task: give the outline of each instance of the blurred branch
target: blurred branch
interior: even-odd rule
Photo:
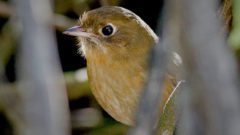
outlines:
[[[23,120],[22,119],[21,113],[20,113],[23,109],[19,106],[19,102],[21,102],[20,93],[19,95],[20,90],[18,89],[17,84],[13,83],[6,83],[2,84],[1,82],[0,89],[0,111],[3,111],[7,116],[10,120],[14,126],[15,126],[23,123],[18,123]],[[68,96],[69,100],[73,100],[79,98],[83,96],[87,96],[92,95],[89,86],[88,81],[79,77],[79,72],[86,71],[84,70],[80,70],[80,71],[65,73],[65,81],[66,83]]]
[[[11,18],[4,26],[0,35],[0,42],[1,40],[0,47],[0,74],[3,74],[4,67],[5,67],[14,51],[16,46],[16,29],[14,32],[12,29],[13,23],[12,25],[13,20]],[[53,21],[54,21],[53,25],[57,30],[61,31],[69,27],[69,26],[73,26],[75,23],[74,21],[70,19],[65,16],[59,14],[55,14]],[[10,17],[15,15],[14,8],[8,4],[7,3],[7,2],[0,1],[0,16],[5,17]],[[15,20],[14,20],[15,22],[17,21]],[[16,24],[17,23],[13,24],[16,25]],[[1,77],[3,76],[1,75],[0,75]]]
[[[92,95],[89,85],[88,80],[86,79],[79,79],[82,77],[79,77],[79,72],[86,72],[86,69],[82,69],[72,72],[68,72],[64,73],[64,76],[69,100],[74,100],[84,96],[87,96]],[[5,102],[12,101],[10,102],[14,103],[15,98],[11,98],[16,96],[19,90],[17,90],[16,83],[2,83],[0,89],[0,97],[4,97],[5,98],[0,98],[0,104],[5,104]],[[12,105],[11,105],[8,107],[12,107]],[[1,107],[0,110],[2,110]],[[7,102],[6,104],[8,104]]]
[[[184,130],[180,130],[179,134],[201,134],[203,131],[203,134],[238,134],[237,128],[234,124],[239,124],[239,107],[237,107],[238,101],[237,84],[235,83],[236,79],[236,64],[229,49],[227,49],[223,38],[220,31],[222,28],[217,21],[214,9],[216,9],[213,1],[208,2],[206,1],[184,1],[180,2],[172,0],[174,1],[169,2],[165,12],[167,20],[164,33],[163,44],[171,46],[176,50],[181,50],[184,57],[185,62],[187,84],[184,88],[185,94],[188,95],[185,106],[190,106],[185,109],[185,114],[184,120],[181,124],[185,126]],[[151,102],[143,97],[141,101],[146,103],[141,103],[140,110],[137,119],[137,127],[130,133],[135,134],[153,134],[154,121],[151,121],[153,117],[157,118],[154,114],[155,108],[147,107],[147,103],[152,104],[154,100]],[[171,130],[165,130],[164,123],[160,123],[160,130],[159,134],[172,134],[173,129],[170,125]],[[225,3],[224,11],[229,11],[228,7],[232,4]],[[228,25],[229,21],[228,15],[224,16],[226,20],[226,25]],[[229,129],[223,133],[222,129],[226,127]],[[160,117],[163,119],[173,115],[169,115]],[[223,125],[224,121],[228,121],[229,125]],[[227,111],[230,111],[232,115],[228,115]],[[201,108],[195,107],[200,104]],[[231,88],[230,92],[225,90]],[[157,94],[156,95],[151,97],[155,99]],[[197,118],[195,115],[195,110],[197,113]],[[167,120],[173,122],[171,118]],[[161,120],[165,123],[169,121]],[[149,77],[151,80],[151,71]],[[209,95],[218,95],[213,97]],[[202,77],[200,81],[198,77]],[[195,91],[199,91],[197,95]],[[149,113],[152,117],[148,117]],[[186,128],[187,124],[190,128]],[[226,62],[224,65],[222,61]],[[147,112],[150,110],[154,112]],[[144,121],[145,118],[149,120]],[[178,45],[182,42],[181,46]],[[185,99],[182,95],[181,98]],[[146,89],[149,91],[152,89]],[[142,111],[141,108],[145,108]],[[215,113],[218,116],[214,116]]]
[[[69,100],[74,100],[84,96],[87,96],[92,95],[87,79],[79,79],[82,77],[79,77],[79,72],[86,72],[85,69],[81,69],[74,72],[66,72],[64,75]],[[2,83],[0,86],[0,110],[7,110],[14,109],[14,107],[19,101],[20,100],[18,96],[19,96],[18,88],[16,83]],[[16,109],[13,111],[6,111],[9,112],[5,114],[8,114],[14,112],[18,112],[20,111]]]
[[[238,135],[240,131],[239,130],[240,121],[239,94],[237,87],[238,86],[236,64],[233,54],[226,44],[225,38],[221,31],[222,26],[219,20],[216,16],[216,10],[217,4],[215,0],[184,0],[181,2],[177,2],[177,0],[172,0],[172,4],[176,4],[179,9],[177,13],[181,20],[180,27],[181,25],[181,42],[180,47],[182,56],[185,63],[184,68],[184,74],[188,84],[181,97],[181,102],[184,103],[182,108],[184,117],[181,123],[183,127],[179,133],[186,135],[200,134],[217,135]]]
[[[75,23],[75,21],[63,15],[57,14],[55,14],[53,18],[54,19],[49,19],[52,20],[53,20],[53,26],[57,27],[56,28],[56,29],[61,30],[62,30],[69,27],[70,26],[74,25]],[[8,17],[12,16],[16,14],[16,12],[14,12],[14,8],[11,5],[7,4],[7,2],[0,1],[0,16],[4,17]]]
[[[22,135],[65,135],[69,134],[70,122],[69,115],[68,102],[63,78],[60,67],[55,40],[54,33],[51,28],[52,10],[49,1],[45,0],[40,1],[36,0],[16,0],[15,2],[18,15],[22,28],[22,40],[17,59],[17,65],[18,85],[20,101],[19,105],[22,109],[20,112],[23,120],[18,122],[17,128],[17,134]]]

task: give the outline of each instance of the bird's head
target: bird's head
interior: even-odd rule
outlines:
[[[110,54],[125,55],[125,56],[131,53],[137,52],[146,47],[151,46],[150,44],[154,44],[154,42],[158,40],[157,37],[148,25],[143,21],[137,15],[130,11],[121,7],[110,6],[108,7],[103,7],[93,10],[86,12],[80,17],[78,25],[68,29],[64,33],[72,36],[76,36],[80,42],[81,49],[83,54],[87,57],[87,55],[100,54],[105,54],[109,55]]]

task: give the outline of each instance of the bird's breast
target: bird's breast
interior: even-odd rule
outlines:
[[[104,61],[87,61],[88,70],[88,74],[92,91],[97,100],[102,107],[114,118],[119,121],[128,125],[132,125],[135,121],[133,119],[141,91],[143,85],[145,80],[146,75],[146,71],[145,67],[141,66],[141,64],[133,62],[126,63],[127,61],[123,62],[110,60],[112,62],[107,62],[105,58]]]

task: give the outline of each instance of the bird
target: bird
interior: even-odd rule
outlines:
[[[149,54],[153,48],[153,46],[159,42],[159,38],[149,26],[137,15],[131,11],[125,8],[117,6],[104,6],[83,13],[80,17],[77,25],[66,30],[62,33],[72,36],[75,36],[79,42],[78,44],[80,52],[86,59],[87,65],[87,72],[91,89],[93,94],[97,101],[104,110],[117,121],[127,125],[135,125],[135,115],[141,95],[143,87],[148,77],[148,64]],[[159,108],[163,113],[164,106],[176,85],[176,81],[175,76],[167,73],[164,82],[164,89],[161,95],[161,104]]]

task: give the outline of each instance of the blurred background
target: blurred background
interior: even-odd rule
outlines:
[[[79,54],[78,49],[76,45],[77,41],[74,37],[67,36],[62,34],[64,30],[76,24],[80,15],[84,12],[101,6],[112,5],[118,5],[130,9],[138,15],[149,24],[152,29],[157,30],[157,21],[162,18],[159,14],[162,8],[163,2],[162,0],[147,0],[149,1],[141,0],[55,0],[51,1],[54,12],[53,18],[54,24],[54,29],[56,37],[58,52],[61,64],[61,68],[64,73],[64,77],[66,81],[69,102],[69,106],[71,113],[72,135],[122,135],[126,133],[128,127],[119,123],[114,120],[106,113],[101,108],[95,100],[91,93],[88,83],[85,69],[86,65],[85,59]],[[0,85],[7,84],[10,89],[14,89],[16,82],[16,59],[18,52],[18,48],[21,42],[18,41],[19,36],[15,28],[18,23],[15,19],[16,11],[12,5],[13,1],[5,0],[0,0],[0,59],[1,81]],[[12,118],[8,114],[4,105],[0,105],[0,135],[14,135],[14,126]]]
[[[29,0],[1,0],[0,3],[0,135],[11,135],[16,134],[25,135],[52,134],[63,135],[68,133],[63,133],[59,134],[51,130],[63,127],[62,131],[67,131],[69,128],[72,135],[125,135],[129,127],[118,122],[113,119],[100,107],[91,93],[88,82],[86,71],[86,61],[79,53],[77,45],[77,40],[73,37],[61,34],[64,30],[75,25],[80,15],[84,12],[102,6],[122,6],[134,12],[142,18],[153,30],[157,31],[161,39],[162,31],[162,18],[163,0],[71,0],[31,0],[38,4],[33,5]],[[231,0],[219,0],[218,16],[222,18],[224,24],[221,31],[227,30],[227,36],[231,35],[229,46],[232,51],[228,53],[232,54],[238,65],[237,68],[239,72],[240,58],[239,54],[240,46],[240,21],[239,17],[240,9],[240,3],[234,3],[235,7],[234,14],[232,14],[232,7]],[[34,36],[40,35],[49,41],[47,44],[56,45],[45,50],[41,45],[42,41]],[[49,2],[50,7],[53,9],[53,13],[50,17],[44,14],[47,8],[43,6],[45,1]],[[26,9],[28,3],[33,11],[39,11],[40,20],[36,18]],[[50,130],[42,133],[31,131],[31,127],[41,132],[39,125],[43,125],[43,129],[48,129]],[[59,58],[60,63],[58,68],[58,58],[50,58],[54,48]],[[53,33],[46,36],[47,31],[46,28],[50,29],[53,28]],[[40,63],[44,61],[42,58],[49,62],[42,66]],[[194,106],[194,111],[202,112],[202,110]],[[39,31],[39,27],[45,29],[46,31]],[[35,44],[31,46],[31,42],[40,41]],[[237,16],[232,24],[233,15]],[[216,100],[209,101],[217,101],[222,99],[217,97]],[[174,112],[170,112],[168,115],[172,116]],[[211,65],[219,66],[215,62]],[[175,17],[168,16],[170,20]],[[26,80],[33,83],[29,85]],[[50,22],[53,27],[48,27]],[[234,104],[233,109],[239,104]],[[56,44],[53,43],[56,36]],[[222,114],[229,110],[223,110]],[[229,66],[235,68],[234,64]],[[31,115],[37,113],[36,117]],[[221,42],[225,41],[225,39],[221,39]],[[221,100],[225,102],[231,100]],[[206,121],[202,121],[204,126]],[[45,71],[48,67],[49,72]],[[66,124],[60,123],[66,121]],[[204,72],[201,73],[207,73],[211,71]],[[226,115],[218,115],[221,117]],[[167,25],[171,28],[173,26]],[[198,80],[196,84],[201,81]],[[49,37],[53,38],[53,41]],[[45,65],[51,65],[50,67]],[[215,26],[215,24],[210,25]]]

